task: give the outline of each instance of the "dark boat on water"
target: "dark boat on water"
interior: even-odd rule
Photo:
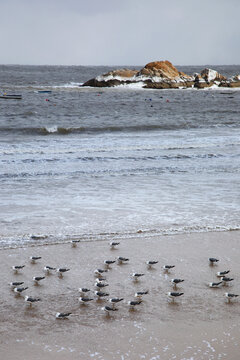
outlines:
[[[22,95],[18,94],[2,94],[4,95],[0,95],[0,98],[3,99],[18,99],[18,100],[22,99]]]
[[[52,93],[52,91],[50,90],[38,90],[37,93]]]

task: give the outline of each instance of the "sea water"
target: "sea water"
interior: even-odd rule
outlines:
[[[98,240],[115,237],[146,236],[198,231],[215,231],[239,229],[240,199],[240,93],[239,89],[212,88],[203,90],[190,89],[170,90],[152,90],[132,87],[100,88],[87,88],[79,86],[86,80],[113,69],[111,67],[52,66],[14,66],[0,65],[0,93],[22,94],[22,100],[0,99],[0,246],[16,246],[24,243],[59,242],[74,238],[85,240]],[[228,77],[240,73],[240,66],[212,67]],[[178,67],[189,75],[201,71],[205,66],[193,67]],[[52,93],[38,93],[38,90],[50,90]]]

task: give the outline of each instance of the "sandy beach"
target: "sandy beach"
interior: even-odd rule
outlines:
[[[75,249],[69,243],[53,245],[44,245],[0,250],[1,283],[2,291],[0,303],[1,324],[0,355],[4,360],[21,359],[102,359],[106,360],[141,359],[220,359],[237,360],[238,355],[240,332],[239,328],[240,298],[228,304],[224,296],[225,292],[240,294],[239,273],[240,269],[238,248],[239,242],[239,231],[232,232],[198,233],[146,238],[142,235],[133,239],[123,240],[115,250],[110,249],[108,240],[95,242],[80,242]],[[98,301],[95,297],[95,282],[94,269],[103,267],[104,259],[117,259],[118,255],[129,258],[129,262],[121,265],[114,263],[106,275],[108,297],[123,297],[124,301],[117,305],[118,310],[108,317],[101,309],[107,304],[107,299]],[[39,285],[35,286],[31,277],[44,275],[43,269],[45,265],[56,267],[68,266],[70,270],[60,279],[55,272],[47,276]],[[210,281],[217,281],[216,271],[231,270],[229,274],[234,280],[228,285],[214,289],[207,286]],[[173,277],[185,279],[178,290],[185,294],[172,303],[166,294],[173,289],[170,281]],[[149,290],[149,294],[145,296],[142,303],[133,311],[129,311],[128,301],[134,299],[135,292],[140,290]],[[95,298],[87,305],[79,305],[79,287],[89,287],[91,291],[90,297]],[[24,286],[28,287],[23,296],[16,296],[8,284],[13,281],[24,281]],[[41,301],[30,307],[24,302],[24,295],[40,297]],[[69,319],[63,320],[54,319],[57,312],[71,312]],[[134,272],[145,273],[138,282],[134,282],[130,275]],[[13,274],[12,265],[22,265],[26,267],[18,274]],[[147,269],[146,260],[159,260],[153,269]],[[166,264],[172,264],[176,266],[168,273],[163,272],[162,266]],[[216,257],[220,261],[214,266],[209,266],[208,257]],[[33,255],[43,257],[33,265],[28,258]]]

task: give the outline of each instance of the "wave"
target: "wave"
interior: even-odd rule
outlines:
[[[191,226],[172,227],[160,229],[141,229],[124,232],[114,232],[74,234],[28,234],[12,236],[2,236],[0,239],[0,249],[9,248],[17,248],[25,246],[38,246],[53,245],[67,243],[74,239],[78,239],[82,242],[97,242],[108,241],[114,239],[123,240],[125,241],[138,238],[145,238],[147,239],[162,236],[179,235],[183,234],[200,233],[215,232],[240,231],[240,224],[233,224],[231,225],[200,226],[197,225]]]
[[[116,132],[131,132],[154,131],[164,131],[185,130],[189,130],[193,129],[204,128],[205,127],[198,124],[151,124],[149,125],[145,125],[123,126],[123,125],[95,127],[94,126],[66,127],[57,126],[57,125],[38,127],[0,127],[0,136],[2,132],[3,133],[29,135],[43,136],[50,135],[60,135],[81,134],[88,133],[92,134],[96,134]],[[219,128],[225,127],[238,128],[239,124],[231,122],[226,122],[225,124],[221,124]],[[216,128],[216,126],[210,126],[207,128]]]

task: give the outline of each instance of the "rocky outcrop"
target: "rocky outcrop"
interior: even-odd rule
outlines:
[[[219,82],[228,80],[227,79],[227,78],[216,71],[211,69],[205,68],[206,69],[202,70],[201,75],[202,77],[207,83],[214,82],[218,81]]]
[[[237,75],[231,79],[228,79],[216,71],[208,68],[202,70],[201,74],[195,74],[191,76],[177,70],[177,68],[172,65],[172,63],[166,60],[167,61],[157,61],[146,64],[145,67],[140,70],[122,69],[114,70],[85,82],[82,86],[101,87],[109,87],[121,85],[138,84],[144,88],[159,89],[170,89],[194,87],[200,89],[213,86],[240,87],[240,75]]]
[[[201,74],[195,74],[194,88],[195,87],[201,89],[203,88],[210,87],[214,85],[220,86],[218,85],[222,82],[224,82],[228,79],[227,78],[216,71],[212,69],[206,68],[203,70],[202,70]]]
[[[134,82],[134,78],[138,72],[137,70],[123,69],[117,69],[119,70],[114,70],[102,75],[100,75],[95,78],[89,80],[83,84],[83,86],[100,87],[110,87],[119,85],[124,84],[129,84],[133,82]]]

